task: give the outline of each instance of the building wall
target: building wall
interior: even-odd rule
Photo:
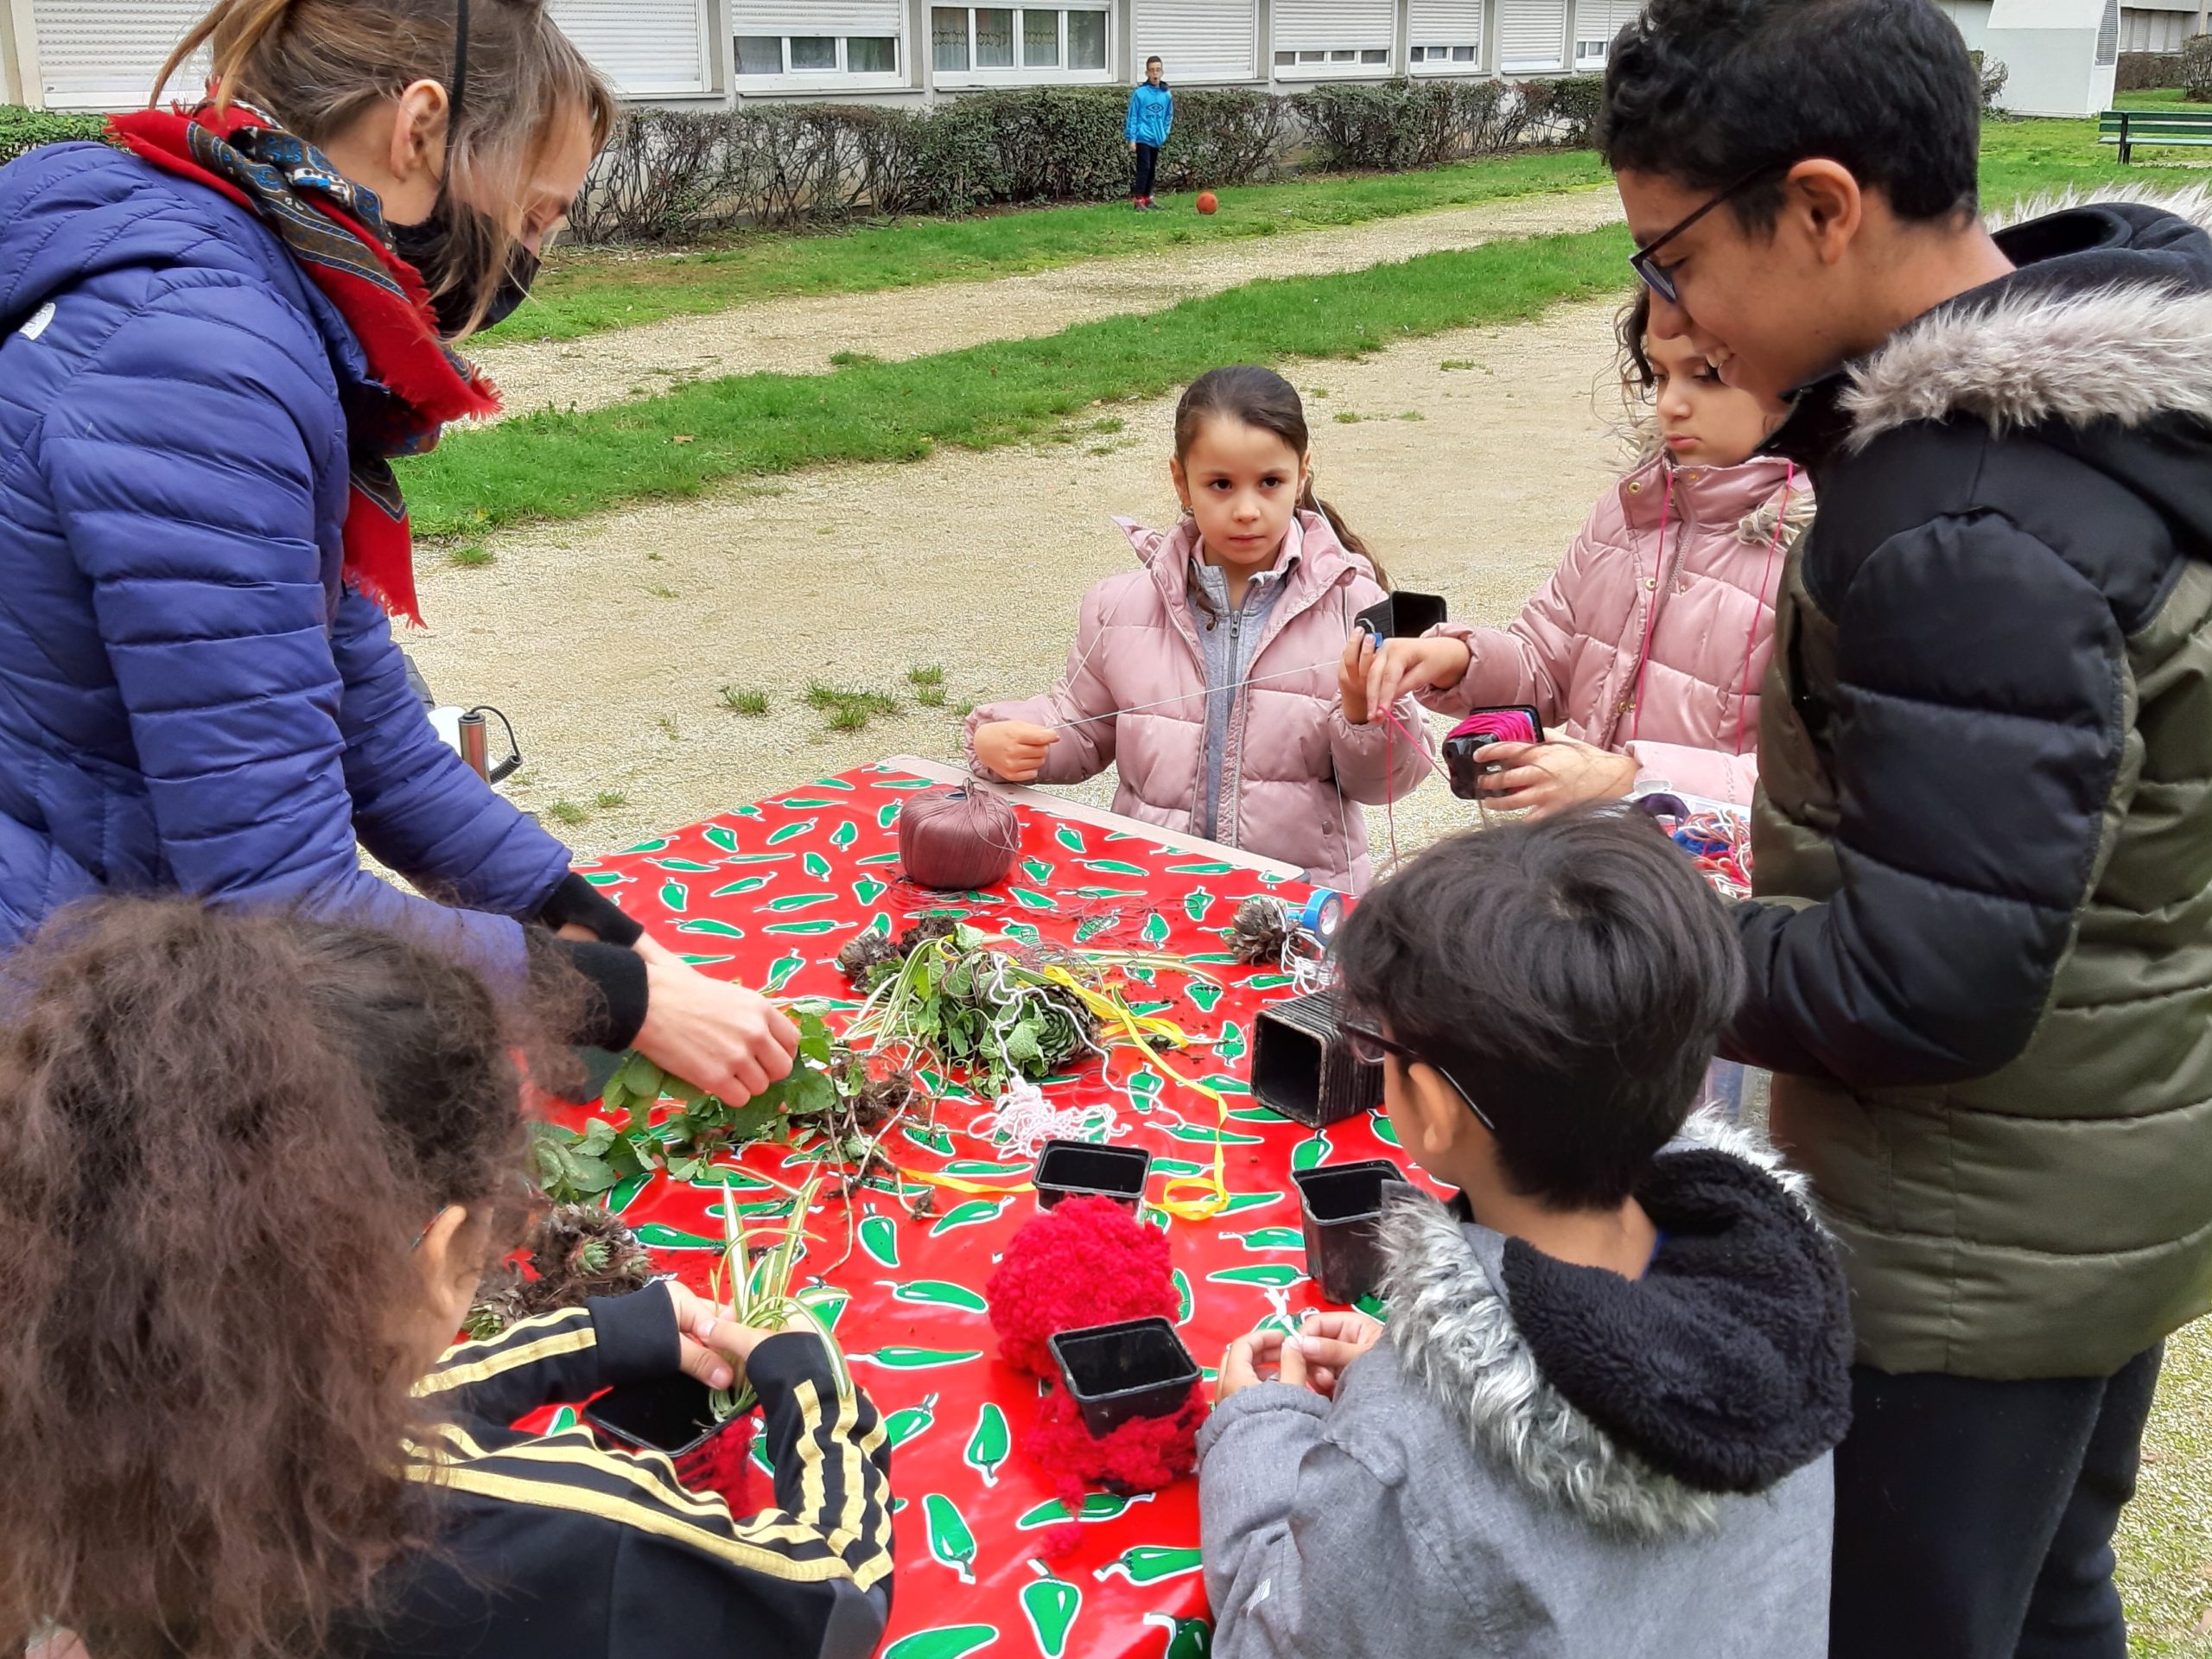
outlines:
[[[2121,13],[2120,49],[2124,52],[2172,53],[2180,51],[2188,39],[2197,32],[2198,12],[2193,0],[2190,3],[2169,8],[2145,6],[2125,7]]]

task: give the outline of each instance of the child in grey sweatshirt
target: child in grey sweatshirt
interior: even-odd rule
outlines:
[[[1465,836],[1434,848],[1363,901],[1339,941],[1349,1033],[1384,1072],[1387,1108],[1408,1157],[1459,1192],[1449,1205],[1402,1190],[1387,1220],[1386,1326],[1353,1313],[1313,1315],[1298,1337],[1260,1333],[1233,1344],[1222,1364],[1219,1405],[1200,1439],[1203,1540],[1217,1656],[1509,1656],[1519,1659],[1820,1659],[1827,1649],[1833,1448],[1848,1426],[1850,1337],[1845,1287],[1827,1239],[1762,1141],[1687,1113],[1742,981],[1734,932],[1716,898],[1646,817],[1583,813]]]

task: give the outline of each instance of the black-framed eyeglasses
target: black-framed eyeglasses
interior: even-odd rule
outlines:
[[[1715,209],[1775,174],[1783,171],[1795,163],[1769,162],[1746,175],[1711,198],[1687,217],[1629,255],[1629,262],[1637,276],[1651,290],[1669,303],[1679,303],[1678,292],[1671,275],[1658,265],[1654,257],[1660,249],[1682,234]]]
[[[1348,1041],[1353,1057],[1363,1064],[1380,1065],[1386,1054],[1396,1056],[1405,1065],[1425,1065],[1435,1071],[1462,1099],[1485,1128],[1496,1134],[1496,1124],[1471,1095],[1446,1069],[1418,1052],[1370,1027],[1341,1020],[1338,1027]]]

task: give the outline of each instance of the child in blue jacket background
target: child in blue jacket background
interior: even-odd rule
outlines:
[[[1163,60],[1155,55],[1146,60],[1146,79],[1133,89],[1125,123],[1125,134],[1136,160],[1132,196],[1133,207],[1139,211],[1156,209],[1152,195],[1159,155],[1173,125],[1173,98],[1165,81]]]

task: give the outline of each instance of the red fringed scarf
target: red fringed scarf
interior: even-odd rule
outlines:
[[[432,449],[445,422],[499,411],[497,389],[438,338],[424,284],[414,268],[391,251],[376,197],[344,179],[321,153],[243,105],[230,106],[217,125],[212,104],[194,111],[149,110],[112,118],[112,132],[130,150],[164,169],[203,184],[245,207],[269,225],[344,319],[362,346],[381,397],[347,401],[352,493],[344,529],[343,579],[395,615],[419,625],[407,511],[390,461]]]

